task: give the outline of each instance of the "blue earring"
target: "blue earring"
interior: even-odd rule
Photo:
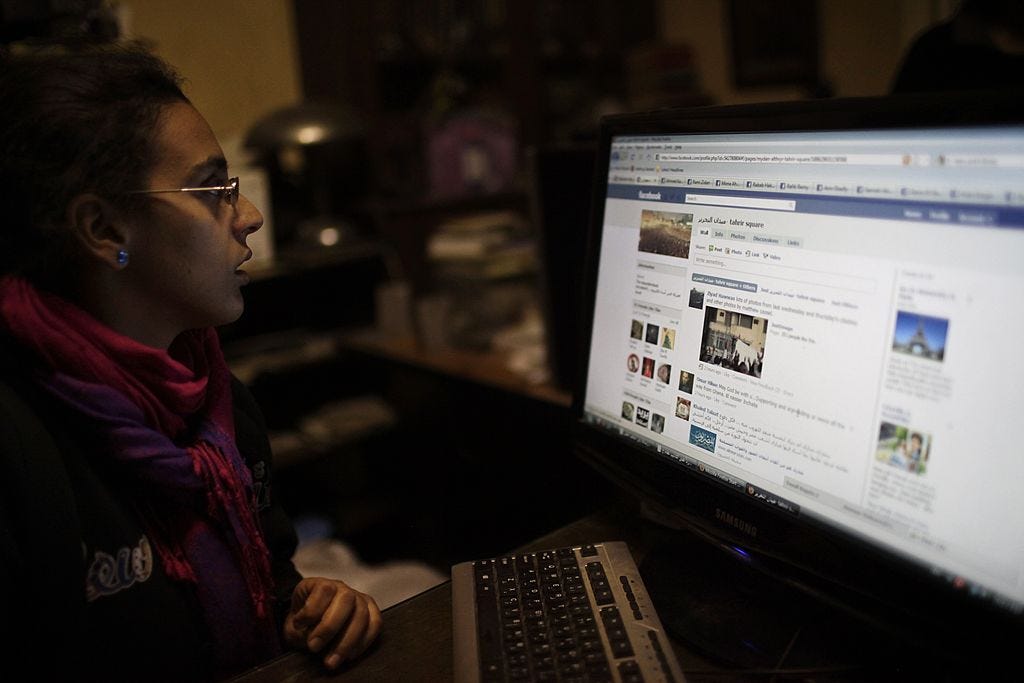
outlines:
[[[119,265],[123,266],[127,264],[129,259],[129,255],[128,252],[122,249],[117,252],[116,260]]]

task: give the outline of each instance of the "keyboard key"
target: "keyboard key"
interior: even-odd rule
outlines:
[[[625,683],[643,683],[644,678],[635,660],[628,660],[619,664],[618,669],[621,679]]]
[[[610,643],[613,655],[616,659],[633,656],[634,652],[627,637],[623,636],[622,638],[610,639]]]

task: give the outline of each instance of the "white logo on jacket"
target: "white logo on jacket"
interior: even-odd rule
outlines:
[[[87,572],[86,581],[86,599],[91,602],[101,597],[112,595],[137,583],[145,582],[151,575],[153,567],[153,553],[148,539],[143,535],[135,547],[122,547],[116,551],[116,556],[100,551],[96,552]]]

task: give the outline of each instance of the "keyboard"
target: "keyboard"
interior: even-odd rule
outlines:
[[[568,681],[584,683],[685,683],[684,676],[626,543],[617,541],[553,549],[459,563],[452,567],[452,591],[454,670],[456,683],[486,683],[512,681]]]

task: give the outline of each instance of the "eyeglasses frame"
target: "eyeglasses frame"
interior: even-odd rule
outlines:
[[[227,185],[202,187],[193,187],[166,189],[138,190],[130,191],[125,194],[149,194],[172,193],[183,192],[187,193],[196,192],[220,192],[220,198],[235,208],[240,193],[239,186],[239,177],[234,177],[229,179]]]

